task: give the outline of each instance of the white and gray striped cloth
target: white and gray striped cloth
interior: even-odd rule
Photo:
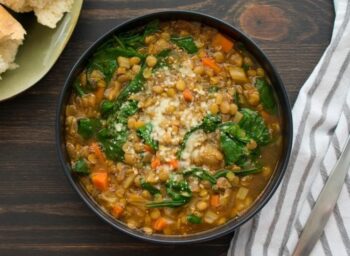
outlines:
[[[334,0],[336,16],[332,39],[330,44],[313,72],[302,88],[293,109],[294,142],[290,162],[285,177],[273,197],[258,215],[240,228],[237,232],[231,243],[228,256],[254,255],[271,256],[292,254],[296,245],[299,236],[307,220],[311,210],[331,171],[340,155],[350,131],[350,21],[350,2],[346,0]],[[350,255],[350,177],[349,171],[336,206],[329,220],[321,237],[310,255],[334,255],[339,256]]]

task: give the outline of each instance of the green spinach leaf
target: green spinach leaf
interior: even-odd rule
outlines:
[[[193,176],[198,178],[202,180],[206,180],[210,182],[212,184],[216,184],[217,181],[214,176],[209,173],[208,171],[201,168],[193,168],[183,171],[183,175],[186,177],[189,176]]]
[[[153,126],[151,123],[148,123],[143,126],[137,129],[137,134],[145,143],[146,144],[150,146],[154,151],[158,150],[158,142],[153,139],[151,135],[152,134]]]
[[[143,180],[141,180],[141,187],[149,192],[151,195],[160,194],[160,190],[155,187],[149,183]]]
[[[276,102],[271,85],[269,85],[265,78],[256,78],[256,88],[258,89],[260,96],[261,102],[264,108],[270,113],[276,113],[277,109],[277,105]]]
[[[243,157],[247,156],[249,153],[244,144],[243,144],[228,136],[226,133],[222,132],[220,135],[220,146],[222,151],[224,155],[225,163],[227,165],[232,165],[236,163],[237,161]]]
[[[78,120],[78,132],[84,139],[88,139],[95,135],[97,131],[101,128],[101,124],[100,120],[96,119],[84,118],[82,118]]]
[[[191,200],[192,196],[192,192],[186,180],[182,179],[180,175],[172,175],[166,184],[166,189],[168,196],[172,199],[166,199],[162,201],[159,202],[155,202],[157,201],[147,203],[146,206],[149,208],[153,208],[168,207],[173,208],[181,206],[187,203]]]
[[[202,222],[201,218],[199,216],[192,214],[191,214],[187,216],[187,220],[189,223],[196,224],[201,224]]]
[[[261,145],[265,145],[269,143],[271,139],[271,135],[262,117],[255,111],[246,108],[242,108],[240,112],[244,115],[243,116],[240,122],[238,123],[240,127],[246,131],[247,136],[254,139],[257,143]]]
[[[221,117],[218,115],[214,115],[208,114],[208,115],[204,117],[202,122],[200,126],[203,131],[207,133],[214,132],[217,128],[218,126],[221,122]]]
[[[86,162],[83,158],[81,158],[79,159],[75,162],[74,168],[73,166],[72,170],[73,172],[79,174],[83,175],[87,175],[91,172],[90,171]]]
[[[171,39],[171,41],[177,45],[179,47],[183,49],[188,53],[193,54],[199,51],[195,43],[194,42],[193,38],[191,36],[181,37],[172,36]]]

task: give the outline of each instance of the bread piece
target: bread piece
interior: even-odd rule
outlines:
[[[25,12],[34,11],[39,23],[40,23],[51,28],[55,28],[57,23],[63,16],[64,12],[69,12],[72,6],[74,0],[0,0],[0,4],[1,3],[12,9],[17,12]]]
[[[22,26],[0,5],[0,74],[4,72],[9,69],[13,69],[17,67],[17,66],[14,62],[18,47],[22,44],[24,37],[26,33]]]

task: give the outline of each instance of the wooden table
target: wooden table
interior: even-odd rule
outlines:
[[[238,27],[251,36],[268,55],[279,71],[287,87],[291,102],[294,103],[297,93],[315,66],[330,40],[334,16],[332,1],[328,0],[188,0],[167,1],[163,0],[125,0],[111,1],[90,0],[85,2],[78,25],[67,47],[58,61],[49,73],[35,86],[18,97],[0,104],[0,255],[85,255],[168,255],[226,255],[231,235],[210,242],[188,246],[165,246],[140,241],[115,230],[100,220],[82,203],[64,175],[56,156],[54,123],[57,98],[69,71],[77,59],[94,40],[114,26],[127,19],[151,12],[169,9],[182,9],[200,11],[218,17]]]

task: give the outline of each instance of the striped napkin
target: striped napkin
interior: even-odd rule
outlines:
[[[294,133],[293,148],[289,165],[285,176],[277,191],[268,203],[257,216],[242,226],[237,232],[231,243],[228,256],[255,255],[292,255],[300,234],[307,220],[312,208],[330,173],[341,153],[350,131],[350,21],[350,2],[346,0],[334,0],[336,15],[332,39],[330,44],[313,72],[302,88],[293,109]],[[329,220],[321,237],[310,255],[334,255],[339,256],[350,255],[350,172],[349,170],[336,206]]]

